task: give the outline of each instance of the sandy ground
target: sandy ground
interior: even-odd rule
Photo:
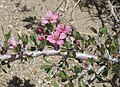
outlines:
[[[1,26],[3,27],[5,32],[7,32],[11,29],[13,32],[13,34],[15,34],[21,31],[24,32],[28,32],[28,29],[25,28],[26,22],[25,24],[22,20],[27,17],[32,16],[36,16],[37,18],[38,19],[45,14],[48,10],[55,11],[62,1],[62,0],[24,0],[0,0],[0,39],[3,39],[3,33],[1,27]],[[0,87],[19,87],[17,86],[8,86],[10,82],[10,80],[12,80],[14,76],[17,76],[19,78],[18,81],[22,80],[24,81],[28,79],[30,80],[30,83],[26,86],[19,86],[21,87],[42,87],[41,83],[43,78],[44,78],[45,74],[40,68],[40,66],[44,64],[43,58],[41,57],[39,57],[29,62],[21,63],[20,61],[16,61],[11,63],[10,62],[11,68],[6,70],[9,73],[5,73],[1,72],[0,75]],[[88,13],[88,12],[79,10],[81,9],[79,7],[78,5],[74,10],[74,15],[73,17],[74,21],[72,20],[71,19],[70,15],[73,8],[75,4],[74,0],[67,0],[67,7],[65,11],[65,3],[62,4],[57,11],[57,13],[59,13],[62,15],[64,15],[63,20],[68,23],[66,24],[70,24],[74,25],[81,34],[92,34],[92,33],[89,28],[90,27],[95,27],[97,30],[101,25],[100,21],[96,18],[96,20],[92,20],[92,19]],[[50,61],[57,61],[58,57],[52,57],[51,56]],[[25,7],[25,5],[28,11],[22,11],[23,7]],[[100,85],[96,86],[96,87],[100,87],[102,85],[98,86]],[[49,84],[48,87],[51,87]],[[17,83],[17,82],[13,82],[16,83]],[[94,12],[96,12],[95,10]],[[31,86],[30,85],[31,82]],[[44,87],[46,87],[45,85]]]

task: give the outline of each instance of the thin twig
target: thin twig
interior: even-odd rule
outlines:
[[[78,0],[74,6],[71,12],[71,18],[74,12],[74,10],[80,2],[82,0]]]
[[[61,19],[63,19],[65,15],[69,5],[69,0],[66,1],[66,5],[64,11],[64,12]]]
[[[110,10],[111,14],[115,19],[118,23],[120,22],[114,10],[114,6],[112,4],[110,0],[107,0],[108,6]]]
[[[66,0],[63,0],[60,4],[54,11],[55,12],[59,9],[64,2]]]
[[[42,51],[26,51],[20,54],[8,54],[0,55],[0,60],[3,61],[8,60],[6,61],[13,62],[15,60],[22,59],[30,56],[34,58],[35,57],[37,57],[43,55],[48,55],[46,56],[53,55],[58,55],[64,57],[69,57],[71,56],[67,55],[67,52],[60,52],[60,50],[58,51],[50,49],[45,49]],[[96,61],[98,57],[97,56],[85,53],[76,52],[76,57],[74,57],[72,58],[81,59],[94,58]],[[115,62],[120,62],[120,60],[118,59],[113,59],[107,58],[109,60],[110,59],[110,61]]]
[[[82,0],[78,0],[71,11],[70,15],[71,19],[72,21],[73,19],[73,24],[74,22],[76,27],[77,25],[75,21],[74,14],[75,16],[74,10],[80,2]]]
[[[44,1],[42,0],[41,0],[47,11],[49,10],[46,5]]]
[[[101,21],[103,28],[105,26],[104,23],[104,22],[101,15],[102,14],[101,10],[98,5],[96,0],[93,0],[94,3],[98,13],[99,18]]]

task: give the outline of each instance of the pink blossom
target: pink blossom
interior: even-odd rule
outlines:
[[[43,27],[41,26],[39,26],[38,29],[39,32],[42,33],[43,33]]]
[[[64,33],[70,33],[72,31],[71,26],[66,26],[63,24],[59,24],[56,29],[58,31]]]
[[[23,49],[27,50],[29,47],[30,46],[26,45],[24,47],[22,40],[19,40],[18,44],[20,44]]]
[[[77,40],[77,46],[80,47],[80,40]]]
[[[65,33],[61,33],[58,31],[55,32],[51,35],[48,36],[47,39],[50,43],[61,45],[64,43],[64,39],[66,38],[66,34]]]
[[[71,38],[70,36],[70,39],[72,43],[73,44],[75,40],[76,39],[72,36]]]
[[[12,36],[8,41],[9,49],[12,49],[16,47],[17,45],[17,39],[16,41],[15,37]]]
[[[86,69],[88,66],[87,61],[85,60],[83,60],[82,63]]]
[[[49,23],[53,24],[58,22],[59,18],[59,15],[54,13],[50,11],[48,11],[47,15],[46,13],[46,18],[41,18],[41,24],[44,25]]]
[[[85,69],[89,70],[93,69],[93,66],[91,64],[87,64],[87,60],[83,60],[82,63]]]

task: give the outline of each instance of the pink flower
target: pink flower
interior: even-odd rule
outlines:
[[[58,31],[64,33],[70,33],[72,31],[71,26],[66,26],[63,24],[59,24],[56,29]]]
[[[49,23],[53,24],[58,22],[59,18],[59,15],[54,13],[50,11],[48,11],[47,15],[46,13],[46,18],[41,18],[41,24],[44,25]]]
[[[43,27],[41,26],[38,27],[38,32],[43,33]]]
[[[83,60],[82,63],[86,69],[88,66],[87,61],[85,60]]]
[[[66,34],[65,33],[61,33],[57,31],[53,33],[53,34],[48,36],[47,39],[50,43],[61,45],[64,43],[64,39],[66,38]]]
[[[93,69],[93,66],[91,64],[87,64],[87,60],[83,60],[82,63],[85,69],[89,70]]]
[[[9,49],[13,49],[14,48],[17,46],[17,42],[15,38],[12,36],[8,41]]]
[[[26,43],[25,47],[22,41],[23,40],[19,40],[18,43],[19,44],[21,45],[22,49],[27,50],[29,47]]]
[[[73,45],[75,40],[75,39],[72,35],[72,37],[70,37],[70,39]]]
[[[80,40],[77,40],[77,46],[80,47]]]

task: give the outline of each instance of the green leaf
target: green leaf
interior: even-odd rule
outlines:
[[[29,40],[28,41],[28,36],[26,34],[25,39],[25,43],[28,44]]]
[[[70,87],[70,85],[68,84],[66,84],[65,87]]]
[[[74,87],[74,84],[72,82],[70,82],[68,83],[63,87]]]
[[[113,53],[117,52],[119,48],[119,45],[116,41],[114,37],[113,36],[112,41],[110,47],[110,52]]]
[[[91,27],[90,29],[96,34],[97,34],[97,32],[95,28]]]
[[[76,40],[80,40],[80,33],[78,31],[76,34]]]
[[[83,80],[84,79],[80,80],[80,84],[81,86],[79,87],[87,87]]]
[[[7,42],[10,37],[11,35],[11,30],[7,33],[9,34],[5,34],[5,38]]]
[[[71,48],[71,46],[69,42],[65,41],[65,43],[64,43],[66,48],[69,49]]]
[[[76,57],[76,52],[71,52],[73,51],[69,52],[68,56],[69,55],[71,57]]]
[[[79,32],[75,31],[77,30],[75,29],[73,30],[73,34],[76,40],[79,40],[83,38],[81,37]]]
[[[91,75],[95,72],[93,70],[88,70],[88,75]]]
[[[105,69],[102,74],[104,77],[107,77],[108,73],[108,70],[110,69],[106,68]]]
[[[20,35],[17,33],[18,39],[21,39]]]
[[[4,44],[4,48],[6,51],[9,47],[8,43],[5,42]]]
[[[73,72],[77,75],[79,73],[81,73],[82,69],[82,67],[78,66],[74,66],[72,69]]]
[[[40,42],[40,45],[43,49],[45,45],[46,47],[47,42],[48,41],[44,40]]]
[[[19,53],[21,50],[21,45],[19,44],[12,50],[16,53]]]
[[[115,47],[116,45],[116,43],[115,38],[112,38],[112,42],[111,45]]]
[[[91,44],[96,45],[96,42],[94,37],[87,36],[90,38],[88,39]]]
[[[96,75],[96,78],[100,81],[102,81],[103,80],[101,76],[102,75]]]
[[[40,67],[42,68],[40,69],[44,69],[46,73],[49,73],[52,68],[52,66],[50,65],[44,65]]]
[[[90,40],[88,39],[89,40],[85,40],[85,48],[87,48],[90,44]]]
[[[60,51],[61,52],[66,52],[67,50],[65,48],[61,48]]]
[[[91,64],[94,60],[93,58],[87,58],[87,64]]]
[[[107,33],[107,29],[105,28],[100,28],[99,31],[99,33],[102,37],[103,33],[105,37]]]
[[[54,87],[59,87],[59,86],[55,80],[54,83]]]
[[[31,44],[36,44],[36,36],[35,35],[32,35],[30,36]]]
[[[100,46],[97,46],[97,50],[103,54],[105,53],[105,48],[103,44],[102,43],[100,48]]]
[[[48,82],[49,80],[50,82],[51,78],[50,76],[46,76],[45,78]]]
[[[60,71],[59,76],[63,79],[68,79],[68,77],[69,77],[65,71]]]

